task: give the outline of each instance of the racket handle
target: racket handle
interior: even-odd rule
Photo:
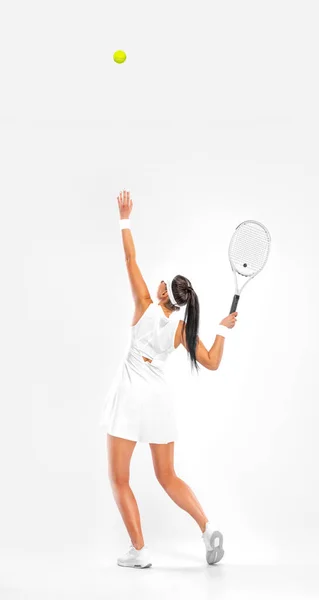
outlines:
[[[236,311],[238,302],[240,297],[239,295],[235,294],[233,298],[233,299],[232,303],[229,315],[230,314]]]

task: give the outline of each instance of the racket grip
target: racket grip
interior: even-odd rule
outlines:
[[[232,303],[229,315],[230,314],[236,311],[238,303],[240,296],[236,294],[235,294],[233,298],[233,299]]]

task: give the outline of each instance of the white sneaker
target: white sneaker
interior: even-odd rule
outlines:
[[[117,563],[119,566],[134,567],[142,568],[151,567],[152,565],[150,557],[150,552],[148,546],[144,545],[139,551],[131,544],[129,550],[125,554],[121,556],[117,559]]]
[[[208,564],[213,564],[218,562],[222,559],[224,555],[223,542],[223,536],[220,531],[213,531],[210,525],[210,523],[206,523],[206,529],[202,534],[202,538],[205,544],[206,548],[206,559]],[[215,543],[218,538],[218,545]]]

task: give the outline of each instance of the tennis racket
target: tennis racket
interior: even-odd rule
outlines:
[[[238,225],[231,239],[228,252],[229,258],[235,281],[235,292],[229,314],[235,312],[237,307],[241,292],[250,280],[254,278],[263,268],[267,261],[269,254],[271,242],[271,238],[269,232],[266,227],[257,221],[251,220],[247,220]],[[239,291],[238,287],[237,273],[247,279]]]

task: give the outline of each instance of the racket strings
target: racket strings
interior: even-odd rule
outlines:
[[[254,245],[248,243],[247,240],[239,240],[236,244],[231,250],[231,258],[242,266],[246,263],[250,268],[259,269],[263,264],[267,255],[267,247]]]
[[[259,271],[263,267],[267,260],[269,250],[270,242],[267,232],[261,227],[257,227],[247,223],[245,223],[238,227],[235,233],[230,246],[229,255],[230,260],[234,263],[236,263],[236,268],[240,273],[248,275],[248,271],[253,272]]]

